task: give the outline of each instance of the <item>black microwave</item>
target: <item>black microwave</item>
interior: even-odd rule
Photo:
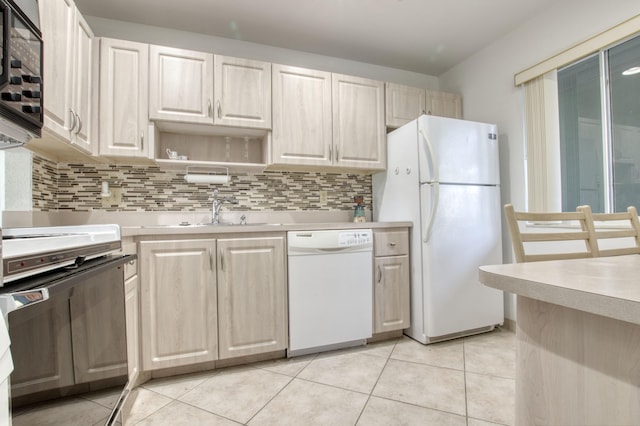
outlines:
[[[26,133],[27,138],[15,137],[16,141],[23,143],[31,137],[40,137],[43,123],[42,68],[42,36],[39,28],[38,7],[37,0],[0,0],[1,49],[0,70],[0,133],[7,137],[12,138],[15,130],[19,133]]]

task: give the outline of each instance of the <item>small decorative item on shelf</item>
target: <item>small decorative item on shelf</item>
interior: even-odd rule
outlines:
[[[356,204],[354,210],[354,214],[353,221],[356,222],[365,222],[366,220],[364,206],[363,201],[363,197],[361,196],[354,196],[354,201]]]

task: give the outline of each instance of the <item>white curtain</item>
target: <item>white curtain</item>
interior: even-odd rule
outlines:
[[[527,211],[561,211],[561,185],[559,131],[559,116],[557,86],[557,72],[554,70],[524,83],[525,95],[525,132],[527,176]]]

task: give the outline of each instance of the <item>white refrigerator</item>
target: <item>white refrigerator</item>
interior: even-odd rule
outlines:
[[[502,263],[501,230],[501,211],[497,130],[495,125],[424,115],[419,118],[390,133],[387,140],[387,171],[373,175],[373,219],[379,221],[412,221],[410,262],[411,266],[411,325],[404,333],[425,344],[491,330],[504,321],[504,292],[482,285],[478,280],[478,266]]]

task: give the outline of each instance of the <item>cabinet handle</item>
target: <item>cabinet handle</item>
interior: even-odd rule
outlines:
[[[332,145],[330,145],[329,148],[329,158],[330,162],[333,161],[333,154]]]
[[[391,247],[395,247],[397,244],[394,242],[390,242],[387,244]]]
[[[221,105],[220,100],[217,100],[217,114],[218,118],[221,118]]]
[[[77,113],[74,112],[74,116],[75,115],[77,120],[78,126],[77,131],[76,129],[75,133],[77,136],[82,129],[83,125],[83,124],[80,117]]]
[[[336,150],[335,161],[338,162],[339,160],[339,148],[336,146],[335,152]]]
[[[208,99],[207,102],[208,117],[212,117],[212,103],[210,99]]]
[[[72,123],[69,130],[71,134],[72,133],[73,133],[76,126],[76,116],[73,110],[70,109],[69,112],[71,117]]]
[[[209,251],[209,255],[210,271],[213,271],[213,252],[211,248],[209,248],[208,251]]]
[[[382,278],[382,271],[380,265],[378,265],[378,278],[377,282],[380,283]]]
[[[141,146],[141,150],[144,150],[144,131],[141,131],[140,136]]]
[[[220,270],[223,271],[224,271],[224,253],[223,249],[220,249]]]

